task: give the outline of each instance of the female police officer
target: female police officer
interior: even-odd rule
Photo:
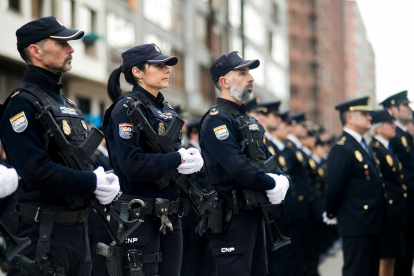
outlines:
[[[144,262],[143,269],[145,276],[157,274],[163,276],[180,274],[183,237],[178,213],[182,211],[181,201],[178,197],[178,191],[174,184],[163,187],[157,185],[167,171],[178,169],[179,174],[190,174],[200,170],[203,164],[201,156],[197,149],[181,149],[177,152],[170,152],[165,154],[155,153],[149,148],[144,131],[133,132],[134,126],[127,115],[128,103],[138,104],[140,110],[153,130],[160,135],[164,135],[177,115],[173,108],[165,100],[159,90],[168,87],[169,81],[170,66],[176,65],[178,61],[176,57],[164,55],[155,44],[145,44],[131,48],[122,54],[123,64],[112,72],[108,82],[108,93],[114,104],[105,112],[104,125],[110,159],[115,173],[119,176],[123,195],[120,202],[125,202],[114,208],[121,211],[121,215],[125,214],[125,203],[140,202],[137,206],[145,204],[139,217],[143,219],[143,213],[146,209],[145,222],[127,238],[127,248],[141,250],[148,262]],[[121,72],[125,74],[125,80],[133,86],[132,91],[121,95],[119,79]],[[173,138],[176,148],[181,148],[181,130],[178,135]],[[153,257],[162,252],[162,262]],[[166,207],[169,215],[162,214]],[[113,226],[116,230],[119,226],[114,222]]]

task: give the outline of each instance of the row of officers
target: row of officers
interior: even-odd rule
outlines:
[[[21,178],[16,194],[18,222],[17,236],[31,241],[13,259],[10,275],[92,275],[91,250],[88,239],[88,209],[92,205],[114,240],[110,245],[98,244],[98,252],[107,258],[108,275],[158,275],[162,276],[195,275],[210,271],[216,275],[270,275],[290,275],[318,275],[317,268],[320,253],[328,246],[325,240],[336,235],[322,223],[337,224],[338,234],[342,237],[344,257],[343,275],[393,275],[411,275],[414,246],[414,226],[412,190],[414,186],[414,162],[413,141],[404,127],[413,119],[406,92],[393,95],[383,102],[384,110],[370,114],[367,97],[337,104],[344,132],[334,143],[328,156],[323,140],[316,141],[303,112],[288,115],[278,110],[280,102],[262,103],[252,102],[254,79],[250,71],[260,66],[260,60],[245,60],[237,51],[226,54],[214,61],[210,68],[212,80],[220,92],[217,102],[199,122],[198,141],[191,149],[183,147],[182,119],[159,91],[168,87],[171,68],[180,61],[175,57],[163,54],[156,44],[139,45],[122,53],[123,64],[112,72],[108,81],[108,94],[113,103],[105,114],[103,124],[111,172],[99,166],[92,154],[103,138],[102,132],[89,128],[81,111],[61,93],[60,75],[70,70],[74,52],[68,41],[82,38],[82,31],[68,29],[55,17],[46,17],[28,23],[17,30],[17,49],[28,67],[22,81],[1,107],[0,131],[2,143],[13,172]],[[182,219],[183,215],[192,229],[209,241],[183,257],[183,244],[190,245]],[[214,264],[183,274],[181,268],[192,262],[197,255]],[[121,74],[133,88],[124,94],[120,88]],[[1,186],[8,187],[2,196],[13,190],[16,181],[4,181]],[[363,136],[371,128],[375,132],[369,147]],[[194,213],[199,214],[196,225],[192,222]]]

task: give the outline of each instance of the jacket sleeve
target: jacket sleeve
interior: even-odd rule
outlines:
[[[92,172],[77,171],[54,162],[49,159],[44,143],[44,139],[40,130],[41,126],[36,123],[34,106],[30,100],[17,94],[10,102],[6,109],[1,122],[2,138],[9,160],[29,187],[33,189],[65,196],[84,194],[93,192],[96,188],[96,175]],[[23,111],[27,121],[27,127],[21,132],[16,132],[13,128],[10,119]]]
[[[250,161],[241,151],[236,136],[237,128],[230,119],[223,116],[207,116],[203,123],[200,140],[200,144],[202,151],[207,151],[223,168],[229,175],[231,179],[235,180],[240,184],[248,188],[252,189],[269,190],[275,188],[275,181],[261,169]],[[222,137],[218,138],[215,133],[214,129],[223,126],[227,127],[228,137],[226,138]]]
[[[334,145],[328,157],[327,164],[327,183],[328,185],[326,191],[326,209],[328,217],[332,218],[336,216],[342,201],[345,188],[346,188],[348,176],[351,172],[352,158],[350,158],[348,153],[345,147],[341,145]]]
[[[132,137],[128,139],[122,138],[118,131],[121,124],[132,124],[127,115],[127,109],[123,108],[122,101],[119,101],[112,112],[110,122],[115,133],[113,134],[117,161],[120,166],[122,171],[132,183],[145,182],[151,182],[161,178],[168,170],[175,169],[181,164],[181,155],[177,152],[173,152],[165,154],[159,153],[147,153],[143,151],[144,143],[144,134],[140,132],[139,146],[133,142]]]

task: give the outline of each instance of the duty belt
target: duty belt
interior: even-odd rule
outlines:
[[[71,225],[79,223],[87,222],[89,214],[89,209],[87,208],[75,211],[71,211],[53,210],[37,206],[34,206],[22,203],[18,203],[16,209],[17,215],[22,217],[23,219],[38,222],[42,222],[42,214],[45,212],[54,213],[53,219],[53,223],[56,224],[67,225]]]

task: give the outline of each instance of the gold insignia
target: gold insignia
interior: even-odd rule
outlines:
[[[393,157],[392,159],[391,155],[387,154],[389,155],[386,155],[386,159],[388,164],[390,165],[388,166],[393,166]]]
[[[11,95],[11,99],[12,98],[18,94],[19,94],[20,91],[17,91]]]
[[[407,141],[405,136],[402,136],[401,139],[402,143],[404,146],[405,147],[409,146],[408,145]]]
[[[166,130],[165,127],[164,123],[160,122],[162,123],[159,123],[158,131],[159,135],[164,135]]]
[[[303,161],[303,156],[301,152],[299,151],[297,151],[296,154],[297,159],[301,162]]]
[[[287,145],[290,149],[293,145],[294,144],[290,141],[289,142],[288,140]]]
[[[294,126],[297,125],[297,121],[295,120],[294,120],[290,123]]]
[[[216,115],[220,112],[215,108],[214,108],[210,110],[210,115]]]
[[[337,142],[338,145],[344,145],[345,141],[346,141],[346,137],[344,136],[343,136],[340,141]]]
[[[368,164],[364,164],[364,169],[368,170],[366,169],[368,169]]]
[[[237,54],[242,60],[243,58],[239,52],[237,52]]]
[[[379,148],[379,144],[380,146],[379,141],[377,141],[374,146],[378,148]]]
[[[395,105],[395,100],[391,100],[391,104],[394,105]]]
[[[366,105],[369,105],[371,99],[372,98],[368,97]]]
[[[389,114],[392,116],[393,116],[391,109],[388,109]]]
[[[158,52],[160,52],[160,50],[155,44],[154,46],[155,50]]]
[[[266,138],[267,137],[263,136],[263,144],[267,143],[266,142]],[[269,151],[270,151],[270,150],[269,149]]]
[[[56,20],[62,27],[63,25],[57,18]]]
[[[81,120],[82,125],[85,130],[87,130],[88,129],[86,124],[85,121]]]
[[[316,168],[316,164],[314,160],[313,159],[309,159],[309,164],[312,169],[315,169]]]
[[[318,173],[322,178],[324,176],[324,172],[322,168],[320,166],[318,169]],[[319,185],[320,187],[320,184]]]
[[[281,166],[285,167],[286,166],[286,162],[284,157],[282,156],[280,156],[279,155],[278,160]]]
[[[71,129],[67,121],[65,120],[62,121],[62,127],[64,132],[68,137],[71,133]]]
[[[222,126],[217,127],[213,129],[214,132],[216,136],[219,140],[224,140],[228,138],[229,136],[229,132],[226,125],[222,125]]]
[[[399,170],[402,170],[402,164],[403,163],[399,162]]]
[[[273,155],[275,155],[275,151],[273,147],[272,146],[268,146],[268,148],[269,152]]]
[[[363,160],[362,154],[357,150],[355,152],[355,156],[359,162],[362,162]]]

